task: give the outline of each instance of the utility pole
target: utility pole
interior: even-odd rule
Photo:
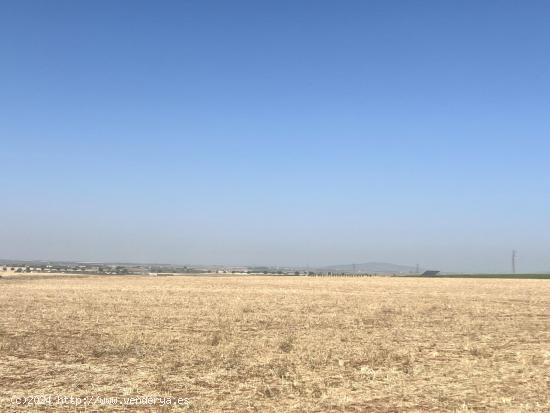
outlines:
[[[416,274],[419,274],[419,264],[416,264]]]
[[[512,273],[515,274],[516,272],[516,260],[517,252],[518,251],[514,250],[512,252]]]

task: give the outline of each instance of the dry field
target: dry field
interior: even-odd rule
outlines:
[[[159,411],[236,412],[550,412],[550,280],[257,277],[20,277],[0,278],[0,411]],[[18,407],[14,398],[33,395],[122,397],[153,395],[190,398],[190,405],[172,406],[47,405]]]

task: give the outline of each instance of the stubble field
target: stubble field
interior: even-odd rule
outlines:
[[[550,281],[542,280],[266,277],[64,277],[5,277],[0,280],[0,411],[161,411],[228,412],[550,412]],[[184,404],[100,404],[101,400],[117,400],[121,403],[138,396],[160,396],[189,399]],[[103,398],[91,405],[58,404],[57,396]],[[22,405],[25,397],[50,394],[52,402],[39,405]]]

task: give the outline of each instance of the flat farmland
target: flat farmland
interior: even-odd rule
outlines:
[[[537,280],[384,278],[243,277],[19,277],[0,278],[0,411],[175,411],[222,412],[550,412],[550,281]],[[144,395],[186,399],[186,403],[145,404]],[[22,405],[25,397],[48,395],[53,399],[42,403]],[[93,405],[76,404],[56,397],[84,397]]]

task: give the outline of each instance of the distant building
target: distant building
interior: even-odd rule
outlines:
[[[421,274],[423,276],[432,276],[430,277],[436,276],[441,272],[437,270],[428,270]]]

